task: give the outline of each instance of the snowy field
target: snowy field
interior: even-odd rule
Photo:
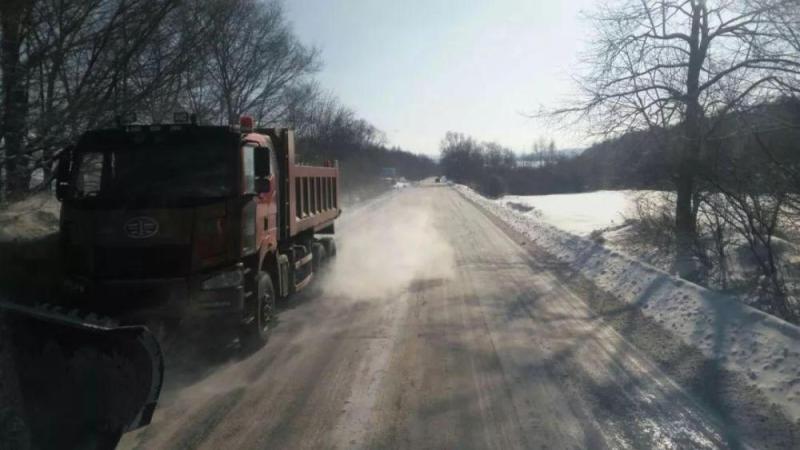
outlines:
[[[638,199],[645,199],[651,207],[669,201],[671,194],[658,191],[638,190],[622,190],[618,191],[599,191],[583,193],[525,196],[506,196],[492,201],[497,204],[570,233],[585,237],[602,238],[605,245],[611,249],[644,261],[666,271],[672,270],[673,256],[670,249],[659,247],[656,243],[636,238],[636,230],[632,223],[625,219],[637,219],[636,204]],[[742,234],[727,235],[726,275],[729,283],[736,283],[744,287],[758,270],[757,263],[753,257],[748,243]],[[784,224],[783,229],[791,240],[776,236],[772,238],[774,249],[787,266],[783,269],[791,296],[800,291],[800,286],[795,286],[798,275],[793,267],[800,263],[800,246],[798,242],[800,231],[796,224]],[[709,286],[719,288],[718,274],[712,274],[717,278],[707,280]],[[751,302],[743,292],[742,301]]]
[[[542,197],[516,197],[516,206],[509,196],[499,200],[486,199],[465,186],[458,185],[457,189],[464,195],[482,206],[543,249],[589,278],[601,289],[623,301],[638,306],[643,314],[653,319],[683,342],[698,349],[707,357],[715,360],[728,369],[744,374],[770,401],[784,410],[793,421],[800,421],[800,328],[742,303],[734,298],[679,279],[651,265],[611,249],[583,236],[593,229],[606,228],[617,212],[625,211],[631,193],[606,193],[578,194],[574,201],[563,196],[550,196],[542,203]],[[591,208],[596,211],[605,200],[603,206],[613,212],[593,215],[585,213]],[[543,209],[526,211],[518,205],[523,202],[529,206],[538,205]],[[566,218],[572,215],[583,222],[570,226]]]
[[[566,231],[584,236],[589,235],[592,231],[621,225],[626,217],[632,216],[635,211],[634,201],[636,197],[647,193],[647,191],[596,191],[587,193],[571,194],[560,194],[529,196],[505,196],[495,201],[501,204],[536,217],[549,224]],[[528,211],[519,205],[535,208]]]

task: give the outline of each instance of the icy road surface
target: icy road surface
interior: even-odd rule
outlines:
[[[125,436],[120,448],[247,448],[412,448],[740,448],[744,445],[731,435],[734,425],[715,419],[726,415],[701,410],[693,400],[639,351],[588,309],[582,298],[566,287],[529,251],[495,225],[485,214],[451,187],[410,187],[393,193],[386,201],[353,211],[338,226],[339,257],[318,281],[316,293],[306,294],[284,308],[268,345],[244,359],[229,358],[208,364],[203,356],[167,369],[167,386],[151,426]]]

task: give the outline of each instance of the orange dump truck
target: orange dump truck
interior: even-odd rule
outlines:
[[[130,125],[86,132],[75,145],[66,150],[57,171],[57,194],[62,203],[60,232],[65,271],[65,288],[88,309],[135,323],[177,324],[199,319],[236,326],[244,342],[258,344],[266,340],[278,298],[287,297],[307,286],[324,261],[337,253],[333,239],[334,221],[339,215],[339,170],[334,162],[321,167],[296,164],[293,132],[288,129],[255,129],[250,118],[243,118],[240,126],[201,126],[189,122],[155,125]]]

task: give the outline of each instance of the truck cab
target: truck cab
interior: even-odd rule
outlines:
[[[83,307],[127,321],[170,325],[205,320],[218,324],[224,322],[242,329],[249,341],[265,341],[277,297],[287,297],[308,285],[325,256],[336,253],[331,236],[334,220],[339,214],[337,193],[338,167],[295,166],[293,133],[287,129],[252,129],[252,121],[243,120],[242,126],[203,126],[187,123],[156,125],[134,125],[86,132],[62,157],[57,176],[57,194],[62,203],[60,236],[66,288]],[[303,171],[317,171],[313,177],[303,176]]]

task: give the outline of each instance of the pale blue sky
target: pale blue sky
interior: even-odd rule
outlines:
[[[411,151],[437,155],[439,142],[448,130],[465,132],[481,140],[493,140],[518,150],[527,150],[538,136],[556,139],[559,148],[585,145],[580,134],[559,130],[521,114],[537,110],[541,106],[553,106],[570,95],[573,89],[570,74],[588,37],[579,11],[593,8],[594,1],[474,0],[285,0],[287,14],[301,40],[322,50],[324,65],[319,77],[322,86],[337,95],[343,102],[386,133],[390,143]]]

